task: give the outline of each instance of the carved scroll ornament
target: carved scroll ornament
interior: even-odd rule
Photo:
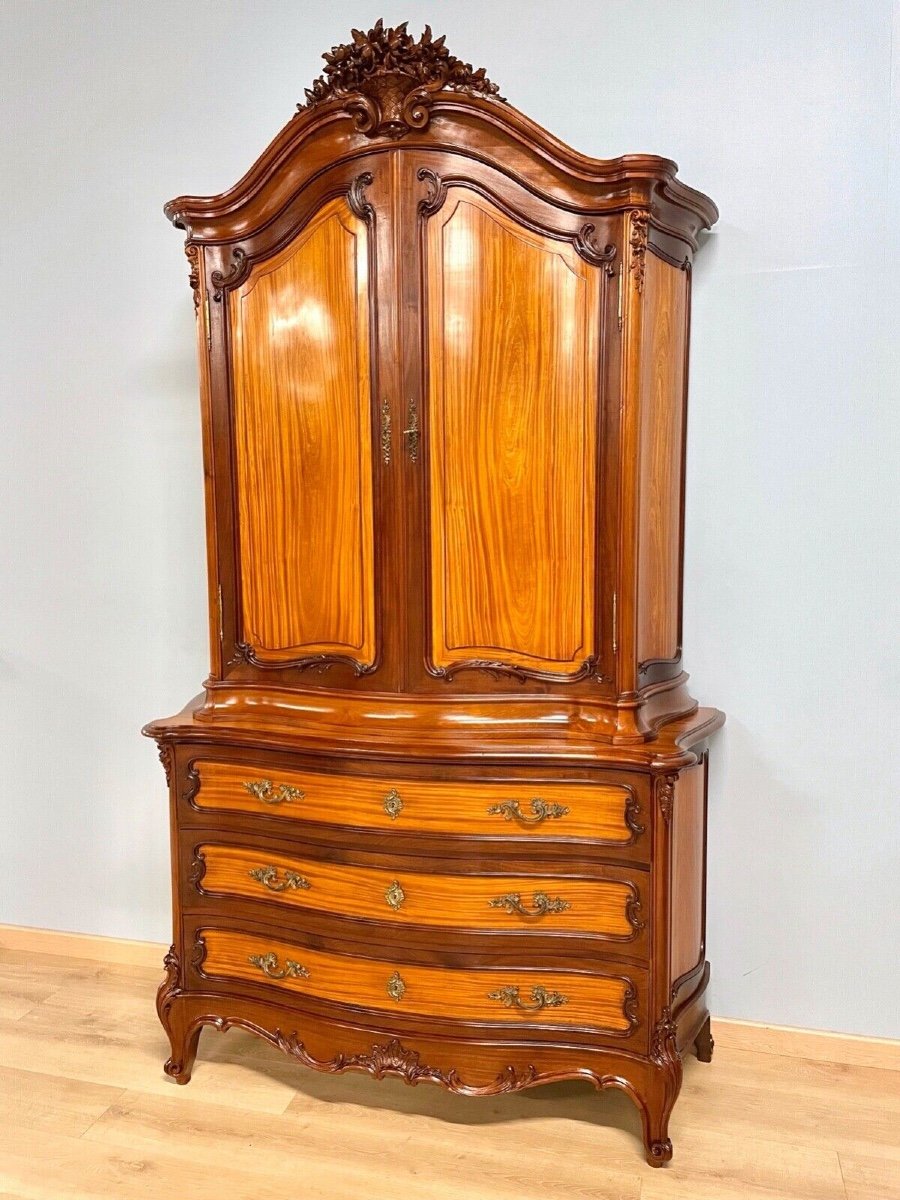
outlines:
[[[428,25],[417,42],[407,31],[407,22],[388,29],[380,18],[368,33],[353,29],[351,42],[334,48],[323,56],[326,63],[324,72],[305,93],[307,101],[297,109],[310,108],[333,99],[346,99],[346,107],[353,115],[359,130],[370,136],[402,137],[411,130],[426,128],[430,118],[430,107],[434,93],[446,89],[502,99],[498,94],[498,87],[487,78],[483,68],[476,69],[448,53],[443,35],[435,40]]]

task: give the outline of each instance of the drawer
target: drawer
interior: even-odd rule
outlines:
[[[307,770],[277,770],[270,765],[197,760],[190,767],[188,797],[195,810],[263,814],[286,822],[306,821],[384,831],[544,838],[583,839],[618,847],[631,846],[643,832],[635,789],[625,784],[570,782],[490,782],[431,780],[332,774]]]
[[[423,873],[396,867],[390,869],[330,861],[242,845],[207,842],[194,847],[190,877],[200,894],[270,901],[292,908],[399,924],[498,932],[519,931],[576,933],[627,944],[640,938],[646,927],[642,888],[623,868],[601,867],[604,878],[561,878],[548,875],[480,875],[440,872]]]
[[[304,946],[300,941],[286,941],[262,934],[210,927],[199,929],[198,971],[202,976],[243,981],[284,992],[350,1006],[404,1015],[512,1026],[529,1025],[590,1028],[617,1037],[629,1037],[638,1026],[638,990],[632,978],[620,975],[520,968],[496,969],[461,969],[396,962],[385,958],[352,956]]]

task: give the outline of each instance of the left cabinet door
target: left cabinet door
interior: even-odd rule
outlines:
[[[232,660],[226,666],[265,669],[268,676],[310,672],[307,680],[332,686],[346,678],[373,674],[379,665],[380,639],[377,566],[380,522],[376,499],[379,408],[373,390],[374,349],[370,340],[374,256],[370,223],[353,212],[344,195],[324,202],[287,245],[252,266],[239,283],[228,290],[225,323],[231,418],[231,471],[234,560],[231,624]]]

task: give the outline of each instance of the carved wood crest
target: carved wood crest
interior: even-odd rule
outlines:
[[[324,72],[305,93],[306,101],[298,109],[310,108],[330,100],[343,99],[359,130],[367,135],[397,138],[428,125],[433,94],[445,89],[501,99],[498,87],[487,78],[484,68],[476,69],[452,55],[445,46],[444,36],[434,39],[429,25],[417,41],[407,31],[407,22],[387,29],[380,18],[368,33],[353,29],[351,42],[335,47],[323,56],[326,63]]]

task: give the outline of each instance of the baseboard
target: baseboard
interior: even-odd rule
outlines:
[[[712,1021],[715,1042],[719,1047],[822,1061],[837,1062],[852,1066],[900,1069],[900,1040],[781,1026],[713,1016]]]
[[[797,1028],[713,1016],[713,1033],[718,1047],[840,1063],[856,1066],[900,1069],[900,1041],[888,1039]],[[162,970],[162,959],[169,946],[165,944],[0,924],[0,949],[20,953],[38,953]]]
[[[24,953],[37,953],[92,960],[106,963],[155,968],[162,972],[162,959],[168,948],[166,944],[11,925],[0,924],[0,950]]]

